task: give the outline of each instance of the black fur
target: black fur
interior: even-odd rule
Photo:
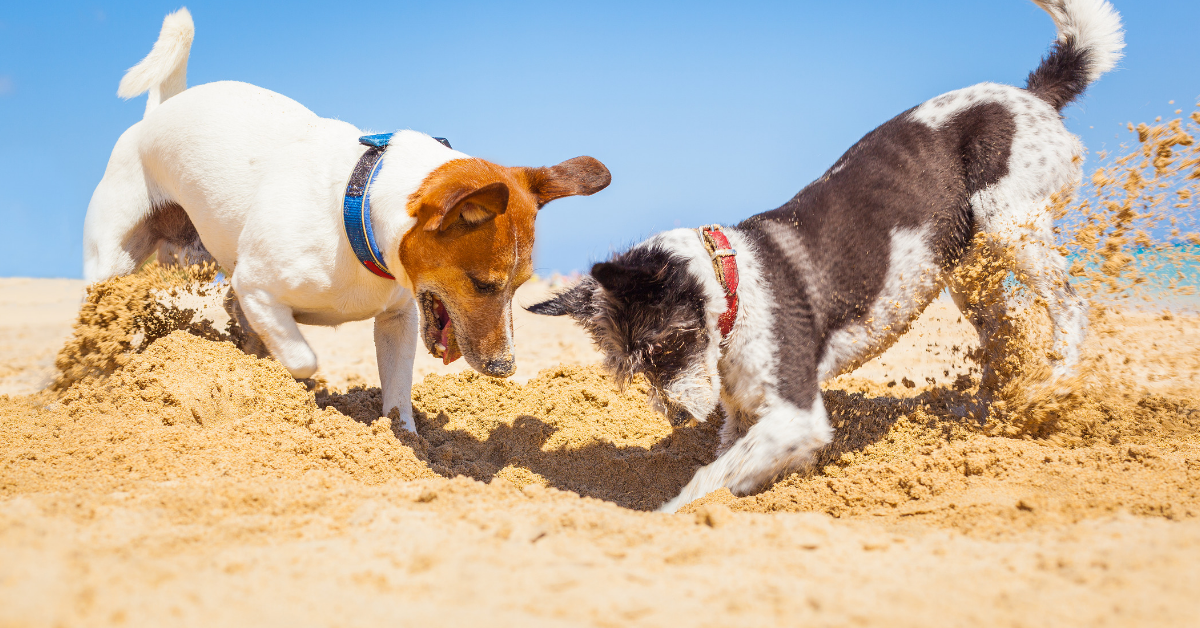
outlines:
[[[644,373],[654,387],[663,388],[707,348],[708,339],[704,320],[705,301],[703,287],[694,275],[687,270],[687,261],[658,246],[638,246],[605,262],[594,265],[590,276],[578,285],[528,309],[534,313],[552,315],[568,314],[580,322],[609,357],[609,366],[619,383],[626,383],[635,373]]]
[[[991,103],[968,108],[937,129],[909,120],[905,113],[873,130],[848,151],[829,172],[778,209],[751,217],[736,227],[753,243],[764,263],[762,271],[775,301],[774,337],[788,340],[779,344],[779,394],[805,408],[818,391],[815,368],[830,334],[865,317],[882,289],[889,260],[892,229],[930,227],[932,248],[940,266],[946,270],[956,265],[973,237],[975,220],[968,201],[973,193],[1005,177],[1015,125],[1013,115],[999,104]],[[780,231],[801,247],[801,251],[780,249]],[[810,295],[807,287],[816,279],[821,283]]]
[[[541,315],[554,316],[571,315],[581,322],[591,319],[599,311],[592,307],[593,301],[592,294],[599,286],[592,277],[586,276],[576,285],[557,294],[551,299],[533,305],[526,308],[530,312]]]
[[[1056,42],[1050,53],[1043,59],[1041,63],[1027,78],[1026,89],[1051,105],[1059,111],[1083,93],[1089,84],[1088,75],[1092,62],[1089,50],[1078,47],[1073,37],[1067,37],[1064,41]]]

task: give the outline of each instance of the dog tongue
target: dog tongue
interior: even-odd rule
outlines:
[[[445,348],[443,355],[443,362],[447,365],[460,358],[462,354],[459,350],[456,342],[452,342],[451,338],[453,322],[448,319],[441,332],[440,342]]]

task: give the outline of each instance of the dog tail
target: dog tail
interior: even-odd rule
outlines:
[[[159,37],[150,53],[136,65],[129,69],[121,81],[117,93],[120,98],[129,99],[150,91],[145,113],[148,114],[161,103],[185,90],[188,58],[194,35],[194,25],[190,14],[185,7],[165,17]]]
[[[1051,51],[1028,77],[1026,89],[1061,111],[1068,104],[1084,92],[1088,85],[1113,68],[1122,57],[1124,37],[1120,16],[1107,0],[1032,0],[1050,15],[1058,30],[1058,38]]]

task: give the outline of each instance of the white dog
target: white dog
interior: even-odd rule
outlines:
[[[297,323],[332,325],[373,317],[384,413],[398,407],[405,428],[413,430],[410,392],[418,332],[431,352],[449,362],[463,355],[474,369],[497,377],[513,373],[511,297],[530,275],[535,216],[543,204],[564,196],[593,194],[609,184],[609,172],[598,160],[582,156],[549,168],[504,167],[452,150],[447,142],[413,131],[369,136],[346,122],[320,118],[292,99],[249,84],[224,81],[186,89],[186,68],[193,32],[191,16],[183,9],[167,17],[153,51],[123,77],[118,94],[126,99],[150,91],[145,116],[120,137],[89,206],[84,229],[85,276],[90,282],[133,272],[156,251],[191,263],[213,259],[226,269],[246,320],[272,353],[297,379],[314,375],[318,359],[300,333]]]

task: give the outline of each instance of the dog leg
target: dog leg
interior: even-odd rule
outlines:
[[[374,336],[383,398],[382,412],[385,416],[394,408],[399,409],[401,427],[415,433],[415,424],[413,419],[411,394],[414,363],[418,341],[419,325],[419,316],[415,298],[409,298],[406,303],[382,313],[375,318]]]
[[[739,409],[733,408],[731,404],[723,404],[725,418],[720,433],[720,443],[717,449],[717,456],[721,455],[728,451],[737,441],[745,436],[753,423],[753,416]]]
[[[999,389],[1006,374],[1010,369],[1006,364],[1010,354],[1009,343],[1016,339],[1019,332],[1010,317],[1008,299],[1002,281],[1007,274],[1006,269],[1002,274],[981,278],[971,282],[959,281],[950,281],[947,287],[952,298],[959,309],[975,328],[978,334],[982,354],[981,359],[980,400],[984,408],[990,403],[992,394]]]
[[[158,244],[158,238],[146,221],[152,210],[152,202],[145,175],[137,150],[137,134],[136,127],[123,134],[114,147],[105,174],[92,195],[84,222],[84,277],[89,283],[132,273],[153,253]]]
[[[750,427],[744,436],[713,462],[699,470],[678,496],[664,504],[658,511],[672,513],[686,504],[722,487],[728,488],[736,494],[745,494],[777,475],[806,461],[814,450],[830,441],[832,434],[821,396],[818,392],[810,409],[802,409],[783,400],[773,404],[757,423]]]
[[[271,355],[283,365],[297,379],[309,378],[316,372],[318,365],[317,357],[303,337],[296,322],[291,308],[279,302],[272,294],[260,289],[248,289],[239,284],[236,270],[232,282],[243,313],[250,326],[265,343]]]
[[[230,288],[226,293],[223,307],[230,318],[229,332],[232,340],[237,347],[246,354],[261,358],[270,358],[270,352],[263,340],[253,329],[247,319],[235,292]]]
[[[1053,357],[1051,361],[1053,378],[1057,380],[1072,374],[1078,363],[1087,325],[1087,301],[1079,296],[1069,283],[1066,260],[1051,244],[1047,233],[1045,238],[1040,237],[1028,238],[1011,246],[1012,253],[1027,285],[1045,302],[1053,327]]]

